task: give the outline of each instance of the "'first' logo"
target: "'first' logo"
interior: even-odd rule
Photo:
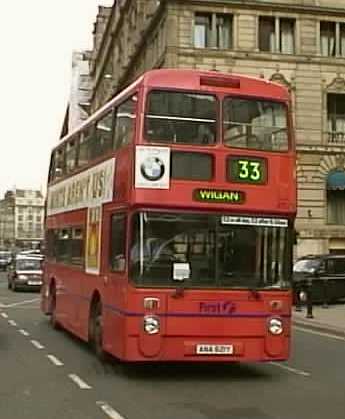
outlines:
[[[229,314],[233,313],[236,309],[236,306],[234,302],[230,301],[217,301],[213,302],[200,302],[199,305],[199,310],[201,313],[214,314]]]

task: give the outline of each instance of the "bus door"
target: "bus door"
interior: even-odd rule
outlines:
[[[103,278],[104,284],[104,291],[103,298],[105,299],[106,309],[104,312],[104,336],[105,346],[108,351],[118,355],[121,353],[121,345],[123,338],[125,323],[124,313],[126,308],[127,285],[128,285],[126,267],[127,218],[127,214],[123,212],[105,212],[105,226],[109,226],[105,230],[109,240],[103,239],[104,248],[102,249],[104,274]]]

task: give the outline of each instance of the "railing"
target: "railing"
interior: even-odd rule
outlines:
[[[345,145],[345,132],[328,132],[327,135],[328,136],[327,140],[328,144],[343,145]]]

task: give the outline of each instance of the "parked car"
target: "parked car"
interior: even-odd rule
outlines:
[[[11,253],[8,251],[0,251],[0,270],[5,271],[6,271],[8,266],[11,262],[12,258]]]
[[[305,290],[308,283],[311,283],[312,291],[312,301],[315,303],[326,302],[328,303],[337,301],[345,298],[345,255],[331,254],[326,254],[324,255],[309,255],[301,258],[296,261],[293,267],[293,286],[295,293]]]
[[[43,274],[42,269],[42,263],[43,259],[41,257],[24,255],[17,255],[10,267],[8,275],[8,288],[14,291],[21,289],[33,289],[40,290],[42,283],[42,278]]]

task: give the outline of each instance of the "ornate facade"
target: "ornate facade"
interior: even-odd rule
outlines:
[[[91,109],[96,110],[117,92],[146,70],[163,67],[208,69],[252,75],[285,84],[292,93],[298,155],[297,177],[298,181],[297,256],[312,253],[345,251],[345,30],[345,0],[286,0],[282,1],[250,0],[245,2],[237,0],[116,0],[104,24],[103,36],[96,41],[93,53],[91,71],[93,86]]]
[[[0,200],[0,245],[8,249],[17,247],[22,248],[39,246],[43,239],[44,209],[44,198],[40,190],[14,189],[14,191],[7,191],[3,200]]]

